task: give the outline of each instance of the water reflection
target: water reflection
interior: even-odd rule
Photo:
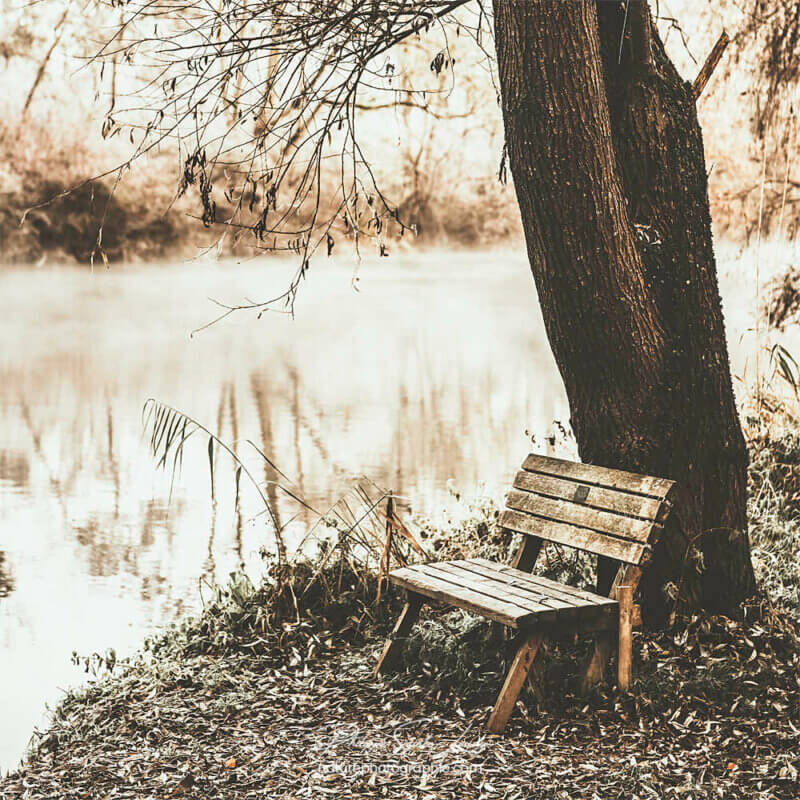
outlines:
[[[27,485],[29,480],[29,463],[26,454],[7,450],[0,450],[0,482],[6,482],[16,489],[20,489]]]
[[[213,501],[205,441],[190,442],[179,475],[156,471],[142,436],[141,409],[150,396],[188,413],[223,438],[250,465],[287,530],[287,546],[297,543],[314,517],[275,487],[278,479],[319,510],[327,510],[362,474],[404,496],[404,510],[437,511],[448,501],[448,480],[469,494],[482,482],[498,493],[529,444],[525,430],[542,432],[567,414],[560,386],[542,331],[532,284],[523,257],[508,254],[474,255],[444,264],[439,254],[415,255],[363,265],[360,292],[353,291],[351,265],[323,261],[300,297],[294,321],[283,315],[235,318],[192,339],[188,334],[213,314],[207,297],[235,301],[280,287],[293,266],[276,261],[224,266],[191,264],[86,273],[82,270],[0,272],[0,408],[4,422],[0,467],[0,705],[5,711],[0,733],[0,770],[13,766],[47,702],[56,702],[61,688],[85,678],[70,662],[71,652],[132,651],[147,633],[200,604],[199,581],[222,578],[241,565],[256,573],[260,548],[272,545],[257,494],[242,483],[241,503],[235,503],[233,466],[220,457],[215,464]],[[254,445],[272,457],[285,479],[259,457]],[[35,295],[39,317],[32,323],[29,310]]]

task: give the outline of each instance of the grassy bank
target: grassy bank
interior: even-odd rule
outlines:
[[[748,603],[737,619],[680,616],[668,631],[637,634],[638,676],[633,693],[624,697],[604,686],[587,698],[574,694],[588,645],[581,642],[548,647],[539,680],[546,690],[531,686],[504,739],[486,736],[483,726],[511,653],[495,627],[460,612],[428,612],[409,646],[409,668],[385,683],[371,678],[371,667],[400,601],[395,592],[378,594],[377,576],[365,572],[358,550],[345,534],[315,558],[288,569],[273,566],[271,579],[258,587],[237,576],[208,603],[203,613],[153,640],[129,663],[108,663],[104,678],[67,695],[57,708],[50,728],[39,736],[26,765],[0,782],[0,797],[281,797],[596,797],[795,798],[800,790],[800,685],[800,639],[797,626],[800,569],[796,557],[800,523],[800,436],[794,432],[754,438],[750,482],[753,552],[759,580],[771,597]],[[472,554],[506,558],[513,544],[496,526],[497,506],[483,499],[470,505],[456,523],[422,524],[421,546],[440,557]],[[552,570],[572,568],[553,552],[549,565]]]

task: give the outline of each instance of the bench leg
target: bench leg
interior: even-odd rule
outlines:
[[[543,636],[541,632],[535,632],[527,637],[519,647],[488,721],[487,728],[492,733],[498,734],[502,733],[513,710],[517,699],[535,659],[536,653]]]
[[[619,613],[618,648],[618,687],[621,692],[628,692],[630,687],[632,672],[632,644],[633,610],[633,586],[621,586],[618,591]]]
[[[419,615],[424,599],[421,595],[409,592],[407,601],[397,621],[374,670],[374,676],[387,673],[397,661],[402,652],[404,641],[417,619]]]
[[[596,635],[594,651],[591,659],[588,665],[582,684],[582,691],[587,692],[590,688],[599,683],[603,680],[607,663],[613,649],[614,648],[616,632],[612,631],[604,631]]]

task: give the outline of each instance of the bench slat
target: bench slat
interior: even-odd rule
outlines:
[[[650,497],[630,494],[613,489],[608,489],[592,485],[585,500],[586,505],[594,508],[653,521],[658,521],[662,501]],[[573,503],[577,485],[583,485],[572,480],[521,470],[515,477],[513,484],[514,488],[525,491],[533,492]]]
[[[565,478],[592,485],[629,492],[634,494],[645,495],[661,500],[666,498],[675,483],[666,479],[641,475],[614,469],[531,454],[525,460],[523,467],[526,471],[537,472],[552,476]]]
[[[574,600],[575,604],[582,603],[591,605],[608,603],[615,605],[616,601],[582,589],[557,582],[539,575],[532,574],[509,566],[481,558],[475,558],[470,562],[498,572],[501,576],[510,578],[517,582],[528,583],[534,590],[541,589],[550,592],[566,599]]]
[[[531,595],[522,598],[510,595],[505,590],[503,582],[495,581],[480,585],[476,576],[464,571],[457,567],[450,569],[452,562],[437,562],[439,563],[418,564],[411,567],[418,573],[450,583],[456,586],[460,586],[497,601],[537,615],[553,617],[555,608],[538,601]]]
[[[475,559],[465,561],[449,562],[449,565],[455,566],[472,573],[481,581],[496,585],[500,582],[501,592],[509,596],[524,598],[529,597],[547,598],[539,601],[545,604],[551,604],[555,607],[558,620],[588,619],[604,615],[607,610],[617,606],[616,601],[597,595],[589,595],[590,599],[586,599],[587,593],[572,594],[562,591],[563,587],[558,583],[545,580],[539,584],[521,579],[516,570],[508,573],[498,570],[502,565],[485,566]],[[524,572],[521,577],[526,577]]]
[[[537,614],[512,603],[501,601],[488,595],[458,586],[438,576],[421,572],[419,567],[409,567],[394,571],[390,575],[391,581],[407,589],[446,603],[469,610],[513,628],[518,628],[533,621]]]
[[[571,608],[591,604],[581,598],[557,591],[551,591],[546,587],[538,586],[525,582],[516,581],[513,574],[505,574],[498,569],[480,563],[479,559],[471,559],[469,560],[459,560],[446,563],[456,566],[465,571],[472,573],[479,578],[502,585],[504,591],[517,591],[534,598],[539,598],[538,602],[547,604],[552,603],[554,608]]]
[[[581,504],[551,499],[531,492],[514,489],[507,494],[506,503],[509,508],[555,521],[579,526],[601,532],[622,539],[645,543],[649,541],[654,523],[595,509]]]
[[[501,515],[499,521],[500,526],[519,533],[535,536],[550,541],[629,563],[639,565],[650,549],[648,545],[612,537],[605,534],[564,523],[538,518],[516,510],[506,509]]]
[[[554,618],[560,606],[557,602],[548,602],[548,598],[521,590],[516,591],[502,581],[485,577],[465,569],[450,562],[441,562],[426,565],[425,574],[437,573],[437,577],[450,581],[457,585],[489,596],[502,602],[506,602],[528,610],[543,618]],[[561,604],[562,608],[569,606]]]
[[[512,580],[505,579],[500,573],[486,573],[479,567],[473,567],[469,561],[459,562],[441,562],[436,567],[447,572],[468,585],[476,584],[489,593],[500,599],[508,599],[527,606],[531,604],[531,610],[547,609],[553,611],[557,611],[574,607],[574,605],[563,599],[551,597],[541,590],[537,591],[528,586],[515,586]]]

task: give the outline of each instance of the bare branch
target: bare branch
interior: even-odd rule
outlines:
[[[430,63],[434,86],[420,91],[386,54],[400,43],[438,27],[468,0],[226,0],[217,7],[211,0],[133,0],[118,31],[97,57],[127,63],[150,63],[157,77],[133,97],[128,108],[111,109],[102,132],[109,137],[125,127],[136,144],[131,161],[166,145],[176,144],[181,154],[180,196],[191,188],[199,193],[204,225],[223,225],[233,230],[236,238],[249,232],[259,249],[297,252],[301,264],[285,292],[267,301],[241,306],[260,309],[282,302],[290,310],[313,255],[323,243],[330,253],[334,233],[371,241],[383,253],[387,231],[402,234],[410,228],[381,190],[357,135],[357,111],[394,105],[427,108],[426,92],[442,92],[439,74],[453,71],[454,60],[446,42]],[[477,26],[456,23],[480,43],[485,14],[481,5]],[[332,204],[327,197],[333,192],[339,196]],[[387,102],[376,98],[380,94],[390,95]]]
[[[692,87],[693,96],[696,101],[699,98],[706,86],[723,55],[730,41],[727,31],[723,31],[706,60],[695,80]]]

